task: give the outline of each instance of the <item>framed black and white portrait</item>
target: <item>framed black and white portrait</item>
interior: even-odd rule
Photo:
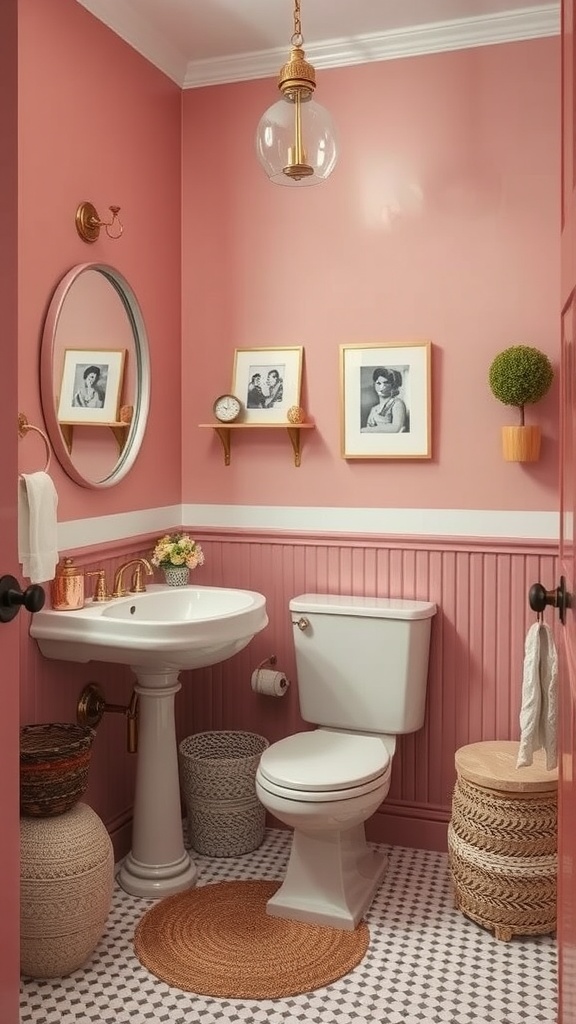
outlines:
[[[431,458],[431,377],[430,373],[431,345],[430,341],[402,341],[365,345],[341,345],[340,350],[340,374],[341,454],[344,459],[413,458]]]

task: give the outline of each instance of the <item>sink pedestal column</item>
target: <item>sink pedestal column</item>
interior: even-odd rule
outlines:
[[[132,844],[132,850],[125,859],[119,872],[118,881],[124,890],[135,896],[149,898],[161,898],[194,886],[198,870],[184,847],[182,824],[174,707],[174,697],[181,687],[176,670],[164,671],[139,667],[133,669],[138,679],[135,689],[138,695],[138,746]]]

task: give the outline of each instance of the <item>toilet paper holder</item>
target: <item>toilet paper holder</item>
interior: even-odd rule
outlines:
[[[277,663],[277,657],[274,653],[265,659],[258,665],[257,664],[256,671],[263,669],[269,666],[275,666]]]
[[[260,663],[253,672],[251,678],[251,687],[254,692],[262,695],[274,697],[281,697],[285,695],[289,686],[289,681],[284,673],[276,668],[277,659],[275,655],[271,655]]]

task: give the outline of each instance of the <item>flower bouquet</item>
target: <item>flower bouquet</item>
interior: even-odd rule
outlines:
[[[187,534],[179,533],[165,535],[157,540],[151,557],[151,561],[153,565],[163,569],[167,584],[172,585],[182,585],[187,583],[189,578],[189,571],[204,563],[204,555],[200,544]]]

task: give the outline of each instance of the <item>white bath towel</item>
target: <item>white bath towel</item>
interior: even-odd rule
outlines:
[[[552,631],[544,622],[537,622],[530,627],[526,636],[521,709],[520,714],[520,744],[516,767],[530,766],[533,762],[533,753],[543,747],[546,757],[546,769],[551,770],[557,767],[557,689],[558,659]]]
[[[32,583],[46,582],[54,578],[58,561],[57,538],[57,511],[58,497],[52,478],[45,472],[37,472],[32,474],[22,474],[19,479],[18,502],[18,534],[19,554],[23,575],[29,578]]]

